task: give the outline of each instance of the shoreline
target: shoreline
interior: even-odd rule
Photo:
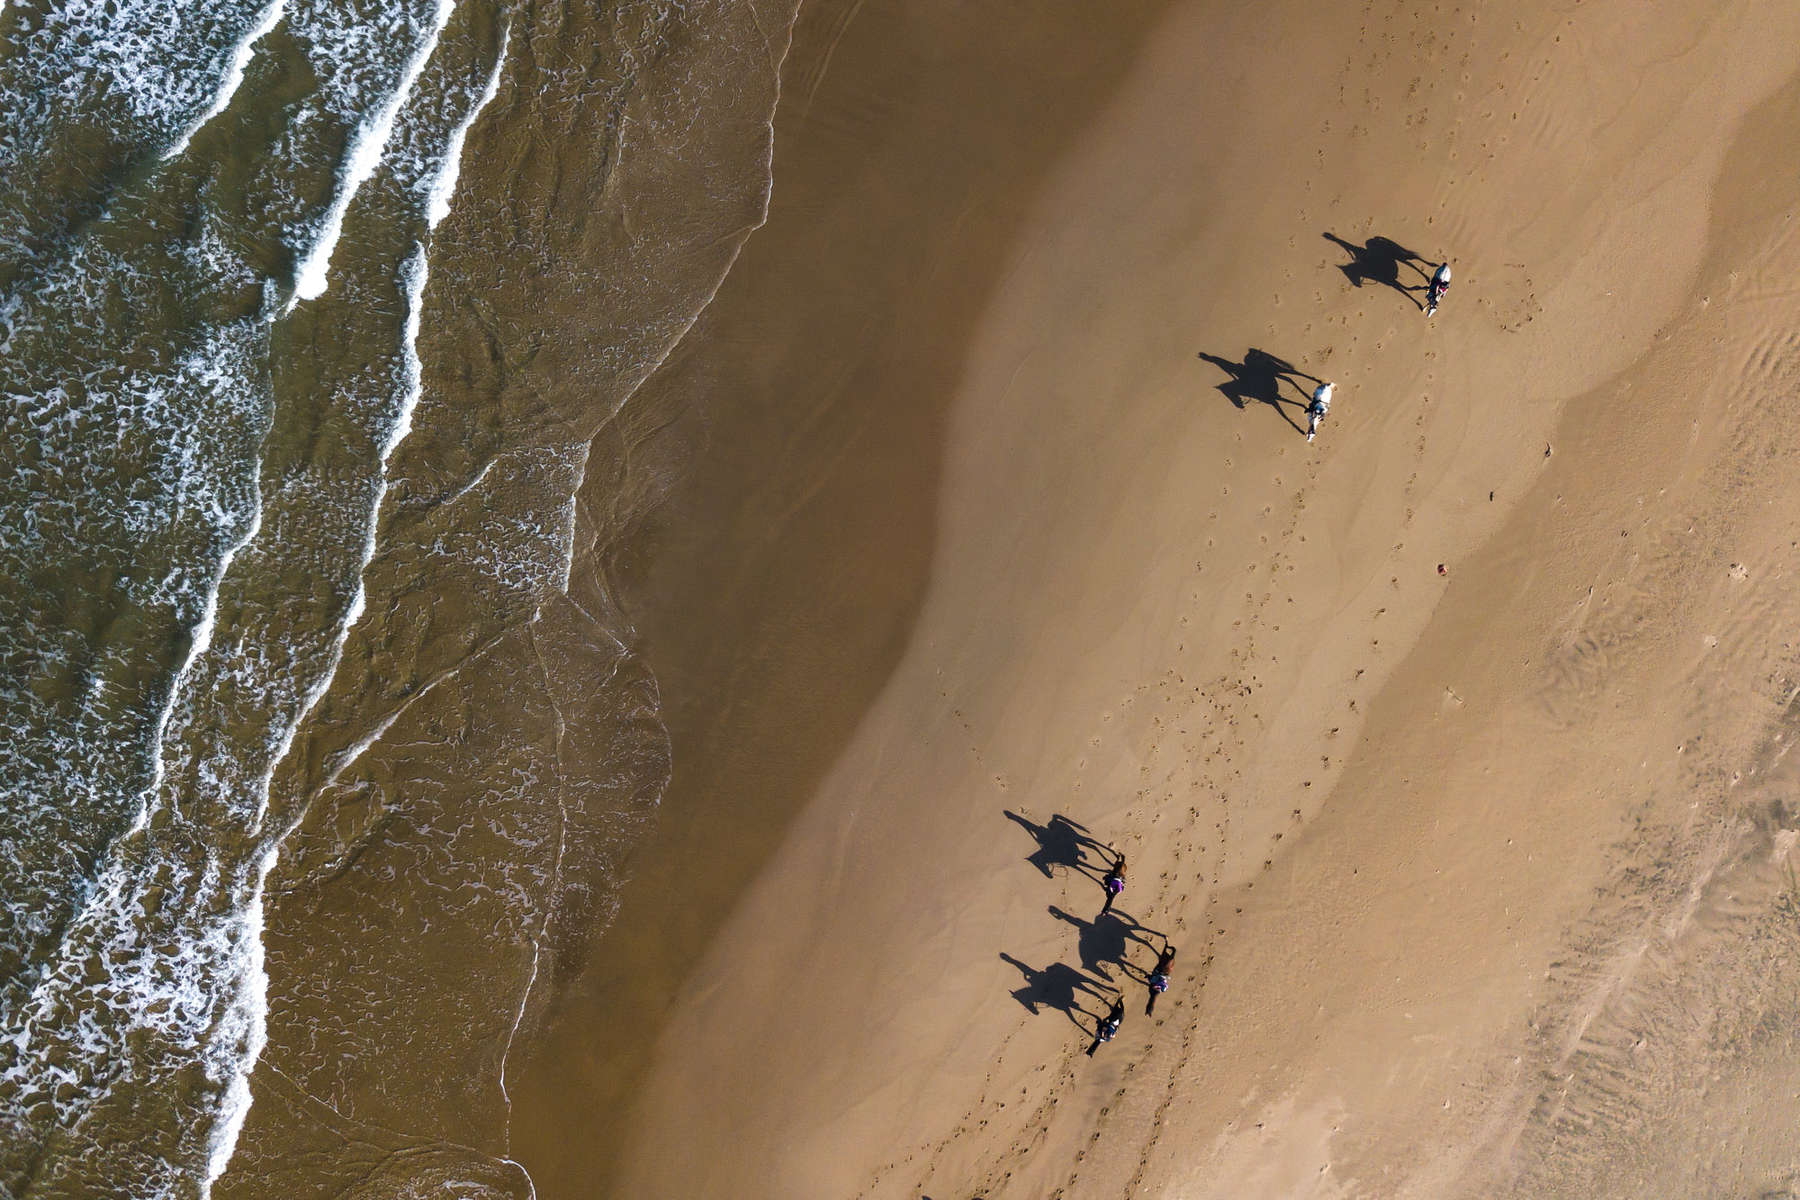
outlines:
[[[547,1024],[513,1073],[515,1149],[545,1195],[608,1193],[628,1111],[673,998],[903,653],[933,556],[943,407],[966,328],[1003,272],[1009,234],[1081,113],[1109,90],[1161,0],[1123,6],[1104,33],[1081,46],[1073,7],[1009,50],[1021,78],[1028,64],[1045,75],[959,136],[959,93],[980,87],[975,65],[1006,32],[998,15],[938,13],[917,22],[879,3],[803,8],[776,117],[775,186],[769,213],[704,316],[623,415],[633,457],[680,481],[610,565],[666,704],[676,768],[648,842],[633,854],[619,913],[593,947],[583,974],[551,999]],[[946,211],[957,212],[950,239],[935,234]],[[868,296],[891,297],[892,309],[871,314]]]

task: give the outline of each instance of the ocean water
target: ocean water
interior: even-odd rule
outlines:
[[[773,106],[795,0],[514,5],[461,0],[7,1],[0,13],[0,789],[0,1196],[532,1196],[529,1165],[511,1158],[506,1065],[607,920],[669,771],[659,697],[606,577],[608,558],[669,482],[636,460],[622,412],[703,308],[767,208]]]

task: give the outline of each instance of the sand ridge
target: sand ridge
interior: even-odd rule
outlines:
[[[929,590],[885,687],[680,995],[632,1129],[623,1189],[647,1195],[1105,1195],[1598,1194],[1600,1148],[1634,1143],[1660,1110],[1632,1085],[1603,1089],[1635,976],[1625,930],[1650,911],[1679,937],[1737,910],[1710,881],[1751,880],[1774,905],[1781,813],[1745,825],[1723,799],[1690,809],[1690,729],[1705,729],[1706,779],[1776,757],[1782,655],[1755,631],[1790,616],[1777,588],[1731,603],[1778,552],[1779,477],[1753,465],[1791,453],[1760,406],[1788,385],[1790,296],[1758,296],[1723,253],[1781,262],[1783,193],[1735,213],[1757,160],[1797,127],[1793,106],[1766,109],[1747,172],[1725,162],[1740,120],[1793,74],[1793,17],[1742,3],[1702,15],[1590,3],[1568,12],[1533,5],[1496,20],[1476,9],[1181,6],[1156,33],[1119,97],[1081,137],[1017,229],[1003,283],[983,308],[951,400]],[[1080,958],[1100,897],[1090,874],[1032,870],[1033,843],[1007,813],[1041,824],[1063,811],[1131,859],[1123,914],[1182,946],[1173,990],[1091,1059],[1083,1055],[1099,993],[1077,986],[1060,1011],[1028,1011],[1054,962],[1141,999],[1110,946]],[[1458,266],[1450,300],[1429,327],[1403,289],[1345,278],[1343,248],[1378,236]],[[1304,389],[1279,380],[1274,404],[1217,390],[1256,348],[1340,386],[1329,424],[1310,449],[1291,424]],[[844,29],[807,119],[857,98],[858,18]],[[1766,553],[1739,576],[1687,528],[1711,514]],[[1685,388],[1723,363],[1740,385],[1695,406]],[[1732,1076],[1742,1106],[1773,1076],[1744,1066]],[[1635,1186],[1678,1170],[1645,1146]],[[903,314],[934,302],[926,286],[893,300]],[[1714,648],[1738,657],[1695,674]],[[1687,889],[1689,917],[1664,911]]]

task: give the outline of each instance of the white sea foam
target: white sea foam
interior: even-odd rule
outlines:
[[[586,478],[586,474],[591,455],[591,442],[582,442],[577,448],[579,461],[564,513],[563,550],[558,590],[566,595],[569,590],[576,548],[576,540],[578,521],[578,499]]]
[[[439,503],[446,505],[455,504],[468,494],[478,488],[487,477],[493,468],[497,459],[489,458],[483,465],[478,473],[456,491]]]
[[[243,1046],[209,1142],[206,1175],[200,1189],[201,1200],[207,1200],[214,1184],[228,1166],[253,1101],[249,1080],[266,1042],[268,1003],[268,979],[264,944],[266,880],[276,861],[277,849],[270,846],[258,859],[252,897],[243,917],[244,964],[236,1001],[221,1024],[224,1037]]]
[[[109,363],[83,376],[78,400],[56,385],[16,395],[13,410],[55,443],[140,438],[157,446],[143,492],[114,496],[97,519],[145,543],[177,533],[188,541],[164,572],[139,584],[139,596],[176,613],[189,642],[147,715],[146,785],[112,792],[129,831],[99,838],[100,870],[41,887],[46,896],[73,884],[72,906],[40,929],[50,948],[17,983],[23,1005],[8,1007],[0,1082],[6,1083],[5,1118],[48,1103],[63,1128],[75,1128],[119,1086],[155,1087],[163,1076],[198,1062],[217,1087],[211,1113],[186,1127],[186,1145],[205,1153],[158,1168],[187,1174],[182,1183],[139,1177],[133,1183],[140,1195],[206,1193],[228,1167],[252,1104],[251,1078],[267,1036],[268,982],[263,937],[265,885],[283,839],[264,835],[253,862],[226,869],[209,857],[206,870],[151,845],[157,808],[255,804],[254,833],[267,819],[274,773],[333,680],[367,600],[363,576],[373,558],[391,457],[409,435],[423,386],[418,344],[428,272],[426,249],[416,244],[400,269],[405,317],[400,360],[385,359],[386,380],[367,398],[380,414],[378,477],[328,520],[356,540],[340,542],[343,566],[356,565],[355,589],[332,625],[307,642],[304,668],[220,622],[221,587],[234,570],[258,576],[266,500],[272,519],[288,508],[285,484],[263,496],[257,445],[240,445],[234,430],[256,431],[257,419],[242,400],[267,405],[266,387],[243,363],[280,312],[268,303],[257,317],[212,334],[201,352],[139,379]],[[434,22],[401,70],[393,93],[356,85],[350,70],[331,88],[357,106],[386,95],[357,129],[314,252],[319,292],[349,204],[385,161],[401,109],[419,113],[460,155],[467,130],[496,92],[510,42],[507,31],[476,107],[446,136],[447,114],[430,109],[417,83],[453,11],[453,0],[437,0]],[[212,102],[178,137],[170,158],[232,101],[260,40],[282,22],[285,0],[272,0],[234,45],[216,42],[210,70],[179,119]],[[253,747],[197,747],[214,693],[258,697],[260,708],[279,715]],[[71,263],[63,270],[75,312],[130,296],[119,281],[140,280],[139,262]],[[209,217],[187,261],[197,277],[221,286],[252,283]],[[31,539],[40,519],[66,538],[82,516],[49,484],[2,539]],[[412,203],[446,211],[455,189],[456,166],[428,154],[419,171],[434,181],[431,191],[406,189]],[[33,317],[13,301],[3,324],[8,343]],[[109,1081],[100,1086],[80,1065],[108,1063]],[[71,803],[81,781],[71,779],[56,798]],[[458,92],[457,109],[472,99],[473,78]],[[70,654],[50,643],[39,661]],[[98,697],[102,678],[96,673],[85,694]],[[392,56],[377,71],[392,79]]]
[[[128,833],[136,833],[145,827],[165,777],[164,737],[170,718],[197,661],[211,645],[215,626],[221,585],[236,555],[258,535],[262,525],[263,507],[259,470],[249,471],[251,511],[240,535],[229,541],[212,574],[205,593],[201,613],[192,633],[188,651],[174,674],[167,696],[153,723],[151,779],[139,795]],[[231,369],[249,349],[243,342],[233,346],[223,338],[217,339],[207,351],[190,356],[183,366],[201,385],[217,395],[246,388],[250,382]],[[219,513],[216,523],[224,529],[230,514]],[[270,399],[264,395],[262,402],[269,405]],[[236,332],[243,339],[244,329]]]
[[[415,244],[414,252],[402,268],[406,308],[403,329],[403,390],[398,414],[381,449],[382,476],[381,491],[385,495],[387,464],[393,452],[411,431],[414,412],[423,392],[422,365],[417,346],[421,326],[424,295],[429,277],[429,260],[424,246]],[[379,500],[374,516],[379,517]],[[371,545],[374,524],[371,520]]]
[[[450,213],[451,202],[460,173],[461,159],[467,134],[485,108],[496,95],[508,55],[511,27],[510,20],[504,28],[494,64],[481,94],[467,115],[451,131],[440,167],[431,185],[426,208],[428,227],[433,229]]]
[[[61,1093],[52,1085],[57,1073],[55,1045],[69,1045],[128,1079],[138,1055],[127,1050],[128,1030],[97,1019],[106,1010],[127,1015],[129,1027],[152,1032],[178,1047],[200,1049],[212,1023],[213,995],[210,985],[221,965],[240,954],[241,939],[232,937],[232,923],[194,931],[195,936],[170,946],[147,940],[142,888],[122,856],[111,857],[93,888],[90,902],[75,923],[78,935],[66,940],[63,955],[38,979],[14,1040],[22,1054],[0,1077],[17,1086],[24,1097],[51,1104],[64,1123],[76,1122],[94,1097],[85,1087]],[[167,889],[201,901],[220,890],[222,881],[216,862],[209,861],[198,869],[175,858],[156,856],[152,873]],[[103,969],[97,972],[86,956],[92,955]]]
[[[372,315],[386,344],[374,368],[318,401],[357,421],[380,459],[362,449],[352,488],[299,469],[261,483],[256,462],[245,480],[235,468],[257,449],[217,430],[252,426],[250,413],[183,411],[214,388],[195,373],[117,404],[118,426],[162,441],[152,488],[111,497],[98,521],[153,539],[184,538],[169,570],[135,585],[178,616],[190,639],[154,728],[156,775],[145,804],[170,806],[124,843],[102,838],[102,892],[41,973],[29,1020],[1,1028],[0,1073],[22,1066],[34,1077],[32,1094],[89,1113],[98,1100],[162,1087],[200,1063],[212,1084],[171,1143],[177,1182],[132,1180],[139,1195],[204,1195],[228,1167],[252,1105],[251,1085],[269,1024],[263,911],[270,869],[305,809],[270,797],[275,772],[330,687],[367,606],[383,603],[370,572],[394,457],[410,434],[423,387],[418,348],[427,278],[425,247],[374,249],[374,256],[400,264],[402,343],[395,345],[392,308]],[[303,135],[281,143],[304,150],[290,195],[278,152],[267,209],[304,262],[292,277],[263,283],[277,298],[249,325],[258,337],[295,302],[323,294],[348,211],[366,183],[413,206],[411,236],[436,228],[455,203],[465,141],[508,70],[510,26],[503,29],[490,71],[464,56],[432,62],[455,2],[432,0],[409,0],[404,16],[299,0],[234,0],[231,11],[147,0],[207,28],[203,49],[185,58],[185,100],[133,139],[152,154],[175,138],[172,158],[215,116],[253,101],[241,86],[284,24],[313,54],[318,89],[288,113],[289,129],[350,130],[349,145],[335,163]],[[531,438],[527,447],[495,450],[459,494],[504,495],[481,522],[453,523],[470,560],[502,582],[509,613],[569,587],[587,443],[541,446]],[[531,940],[530,968],[500,1063],[500,1090],[508,1105],[506,1059],[555,952],[546,937],[565,852],[578,848],[563,812],[548,881],[540,859],[516,856],[495,886],[472,879],[465,890],[507,910],[494,934]],[[261,626],[253,603],[234,626],[232,594],[288,586],[278,555],[320,552],[329,595],[310,622]],[[231,251],[241,233],[227,216],[216,237],[209,221],[185,262],[215,295],[226,293],[225,268],[255,273]],[[547,830],[494,817],[484,832],[525,849],[549,850]],[[330,766],[331,779],[392,727],[404,703]],[[163,817],[190,817],[206,848],[181,838],[158,844]],[[50,0],[102,12],[140,8],[139,0]],[[74,422],[73,404],[46,396],[41,419]],[[486,645],[411,695],[406,704],[483,657]],[[336,175],[323,217],[311,190],[325,171]],[[112,437],[86,413],[70,438]],[[123,813],[140,776],[102,798]],[[67,72],[87,92],[101,72],[90,65]],[[542,792],[535,774],[509,807]],[[116,288],[90,306],[130,299],[129,289]],[[115,278],[127,278],[147,261],[119,263]],[[483,1169],[455,1176],[483,1189]],[[17,313],[7,312],[0,329],[10,340]],[[264,392],[259,373],[232,375]],[[509,957],[505,1001],[519,977]],[[535,1194],[524,1167],[503,1159]],[[514,488],[531,493],[522,515]],[[61,518],[45,502],[45,527]]]
[[[29,161],[48,147],[71,117],[91,109],[97,101],[105,105],[110,131],[122,140],[162,144],[188,123],[216,89],[216,74],[240,18],[232,3],[197,5],[181,0],[57,0],[14,22],[7,60],[14,89],[0,98],[0,161]]]
[[[174,142],[162,155],[164,162],[177,157],[184,152],[196,133],[225,109],[241,84],[257,43],[276,27],[284,13],[286,0],[270,0],[252,26],[234,48],[221,80],[221,84],[206,110],[185,127]],[[5,0],[0,0],[1,9]]]
[[[453,11],[455,0],[437,0],[431,27],[406,62],[398,84],[375,113],[355,127],[335,191],[312,242],[296,270],[294,299],[289,301],[289,310],[300,300],[312,300],[323,294],[328,285],[328,266],[342,232],[343,221],[353,198],[379,165],[398,114],[421,73]]]
[[[537,1194],[535,1190],[535,1183],[527,1169],[515,1160],[509,1157],[505,1157],[499,1160],[512,1166],[518,1170],[528,1188],[528,1200],[537,1200]]]
[[[376,485],[366,515],[354,592],[333,637],[327,661],[276,739],[257,789],[254,829],[260,830],[267,818],[274,773],[289,752],[301,726],[328,690],[341,663],[345,645],[366,609],[366,570],[376,554],[379,523],[388,487],[390,458],[412,430],[413,415],[423,392],[422,367],[417,348],[429,268],[426,247],[417,243],[400,271],[405,306],[399,393],[395,409],[379,443]],[[287,830],[265,835],[250,910],[246,915],[246,940],[253,948],[243,984],[244,1010],[251,1034],[229,1090],[210,1151],[204,1195],[227,1168],[253,1099],[249,1080],[266,1036],[266,974],[262,965],[262,909],[265,884]],[[349,197],[372,174],[406,94],[410,92],[452,10],[448,0],[439,0],[435,27],[409,62],[399,86],[375,121],[364,125],[363,132],[379,128],[351,157],[354,165],[365,152],[372,159],[342,181],[329,234],[334,242]],[[318,282],[323,286],[323,264],[329,262],[329,248],[319,260]]]
[[[257,807],[254,828],[259,830],[267,814],[274,773],[289,751],[301,725],[331,685],[350,634],[360,620],[366,605],[365,573],[376,552],[378,523],[387,488],[387,465],[392,454],[411,429],[413,412],[422,393],[422,371],[416,348],[424,292],[428,277],[428,260],[424,246],[415,244],[414,253],[401,268],[406,304],[403,347],[402,389],[395,417],[383,437],[380,449],[379,475],[365,528],[356,586],[344,618],[335,633],[325,668],[307,691],[297,712],[283,729],[270,756],[256,793]]]

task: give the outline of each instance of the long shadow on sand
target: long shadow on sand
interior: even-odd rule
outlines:
[[[1027,817],[1004,809],[1004,815],[1030,833],[1039,846],[1027,859],[1047,878],[1053,877],[1054,867],[1079,870],[1097,880],[1102,879],[1102,868],[1088,861],[1086,855],[1089,848],[1110,857],[1110,848],[1092,836],[1085,826],[1061,814],[1055,814],[1043,825],[1036,824]]]
[[[1353,286],[1360,287],[1366,282],[1382,284],[1404,294],[1422,311],[1424,304],[1412,293],[1425,291],[1430,279],[1429,263],[1424,257],[1384,237],[1374,236],[1359,246],[1327,231],[1323,236],[1350,254],[1350,262],[1339,264],[1340,269]],[[1419,275],[1419,282],[1412,284],[1402,282],[1401,266],[1409,267]]]
[[[1284,405],[1292,405],[1303,413],[1310,400],[1310,391],[1299,382],[1303,379],[1316,383],[1322,382],[1318,377],[1305,372],[1283,359],[1256,348],[1250,348],[1240,363],[1215,354],[1200,352],[1198,357],[1226,372],[1229,378],[1217,387],[1240,411],[1252,400],[1272,406],[1296,432],[1305,433],[1304,426],[1288,413]],[[1299,398],[1283,395],[1283,384],[1293,385]]]
[[[1088,996],[1109,1001],[1114,992],[1098,980],[1061,962],[1053,963],[1041,969],[1033,968],[1003,951],[999,956],[1023,975],[1023,986],[1012,992],[1013,997],[1034,1016],[1045,1009],[1061,1013],[1080,1028],[1086,1029],[1077,1014],[1096,1019],[1096,1014],[1085,1007],[1080,1001]]]
[[[1078,929],[1077,952],[1084,969],[1110,983],[1113,978],[1110,968],[1116,966],[1130,973],[1125,967],[1126,956],[1132,942],[1153,948],[1155,939],[1164,939],[1163,933],[1145,927],[1129,915],[1115,908],[1098,916],[1092,921],[1083,920],[1052,905],[1049,909],[1050,915]]]

